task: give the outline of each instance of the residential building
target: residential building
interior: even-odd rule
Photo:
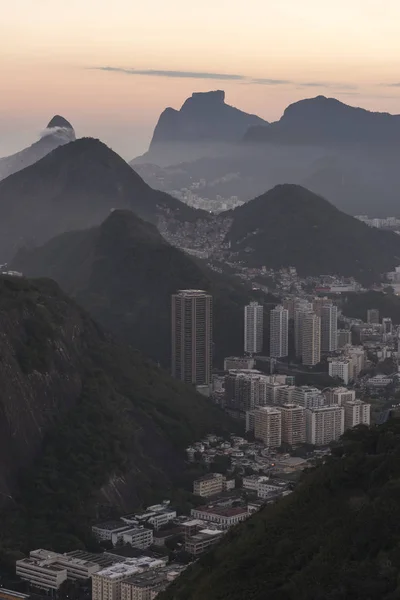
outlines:
[[[259,483],[258,488],[258,498],[265,499],[278,496],[278,495],[282,495],[286,491],[288,487],[286,483],[270,480],[267,478],[263,478]]]
[[[304,365],[313,366],[320,362],[321,352],[320,348],[321,328],[321,319],[313,313],[305,313],[302,318],[302,361]]]
[[[268,406],[260,407],[254,411],[254,434],[256,439],[260,440],[268,447],[279,447],[281,444],[281,412],[276,408]]]
[[[237,412],[240,417],[244,418],[246,412],[252,410],[256,407],[267,403],[267,392],[269,385],[269,377],[256,370],[231,370],[225,377],[225,406]]]
[[[217,507],[210,505],[191,509],[191,516],[195,519],[197,519],[217,525],[219,529],[226,530],[244,520],[248,517],[247,507]]]
[[[113,535],[116,540],[116,534],[120,535],[120,539],[122,539],[122,533],[130,528],[129,524],[121,519],[122,520],[110,521],[102,523],[92,526],[92,532],[95,538],[99,541],[106,541],[104,540],[112,541]]]
[[[85,580],[91,577],[95,573],[100,570],[99,564],[91,561],[76,558],[67,554],[62,554],[42,549],[30,551],[30,557],[16,561],[16,574],[23,579],[29,582],[32,586],[46,590],[57,590],[66,579],[75,580]]]
[[[320,310],[321,326],[321,352],[333,352],[337,350],[337,307],[331,303],[322,305]]]
[[[270,313],[270,356],[276,358],[280,358],[288,356],[288,311],[281,305],[277,305]]]
[[[391,376],[387,376],[383,374],[379,374],[373,377],[372,377],[367,380],[366,385],[369,387],[383,388],[388,386],[388,385],[392,383],[393,379]]]
[[[277,409],[281,412],[281,436],[282,442],[291,445],[289,446],[294,446],[305,443],[305,435],[306,431],[305,418],[305,409],[301,406],[294,404],[285,404]]]
[[[244,313],[244,352],[250,354],[256,354],[262,352],[263,342],[263,306],[255,302],[251,302],[249,305],[245,306]]]
[[[255,365],[255,359],[249,356],[241,357],[235,357],[226,357],[224,360],[224,371],[235,370],[241,370],[246,369],[244,370],[254,369]]]
[[[382,321],[383,330],[383,334],[387,336],[388,335],[392,335],[393,331],[393,326],[392,319],[390,318],[383,318]]]
[[[251,410],[253,411],[248,411],[247,410],[245,419],[246,419],[245,431],[248,432],[254,432],[255,426],[256,410]]]
[[[132,576],[121,583],[121,600],[153,600],[159,594],[165,590],[172,581],[174,581],[185,568],[185,566],[176,564],[171,564],[166,567]]]
[[[172,317],[171,321],[172,327],[172,376],[187,383],[199,386],[206,386],[211,384],[212,364],[212,296],[202,290],[181,290],[172,296]]]
[[[294,314],[294,331],[295,347],[295,351],[296,357],[300,358],[302,355],[302,341],[303,323],[303,319],[305,314],[312,313],[312,305],[307,301],[300,302],[300,301],[296,303]]]
[[[296,301],[297,299],[293,297],[294,298],[285,298],[282,303],[284,308],[289,311],[288,312],[289,319],[294,319],[295,310],[296,306]]]
[[[293,385],[286,385],[284,386],[280,386],[277,391],[277,401],[276,403],[280,405],[291,404],[296,387]]]
[[[329,405],[336,405],[343,406],[345,402],[352,401],[356,399],[356,394],[354,390],[350,390],[345,387],[338,387],[334,388],[329,388],[324,390],[324,394],[326,399],[326,403]]]
[[[365,350],[363,346],[345,346],[343,349],[343,353],[345,357],[351,359],[351,371],[350,378],[356,380],[361,372],[365,367]]]
[[[130,526],[138,524],[150,524],[156,531],[170,522],[177,517],[177,513],[170,505],[169,501],[165,501],[161,504],[154,505],[147,507],[146,511],[123,516],[121,520]]]
[[[344,408],[332,405],[318,408],[306,409],[306,442],[318,446],[325,446],[333,441],[337,441],[344,432]]]
[[[337,332],[337,348],[340,349],[347,345],[351,345],[352,339],[352,337],[351,330],[347,329],[339,329]]]
[[[115,564],[92,575],[92,600],[122,600],[122,583],[131,577],[150,570],[159,569],[165,566],[165,561],[161,559],[154,559],[147,556],[129,559],[124,562]]]
[[[223,534],[223,531],[218,529],[202,529],[192,536],[185,538],[185,551],[195,557],[200,555],[207,551],[211,547],[217,543],[221,538]]]
[[[217,473],[209,473],[198,479],[194,481],[193,486],[193,494],[199,496],[206,497],[221,493],[223,491],[225,478],[223,474]]]
[[[327,306],[332,306],[333,303],[332,300],[326,297],[315,297],[312,302],[312,309],[314,313],[322,319],[322,312],[324,307]]]
[[[361,424],[370,425],[370,417],[371,405],[363,402],[360,400],[352,400],[344,403],[344,423],[345,429],[349,429]]]
[[[325,405],[326,401],[325,397],[318,388],[313,387],[309,386],[297,386],[292,395],[292,403],[307,409],[310,408],[316,408]]]
[[[131,545],[133,547],[141,549],[145,549],[152,545],[153,541],[153,530],[142,526],[138,526],[127,530],[122,533],[122,537],[123,543]],[[112,540],[114,547],[117,543],[117,539],[116,541]]]
[[[249,491],[253,492],[258,493],[259,483],[262,478],[261,476],[256,474],[251,474],[253,475],[248,475],[243,477],[242,482],[243,488]],[[263,478],[267,479],[269,478],[265,477]]]
[[[367,312],[367,323],[372,324],[379,324],[380,317],[379,310],[377,309],[368,309]]]
[[[334,378],[337,378],[341,380],[347,385],[351,378],[352,367],[352,363],[350,359],[342,358],[336,359],[329,359],[329,375]]]

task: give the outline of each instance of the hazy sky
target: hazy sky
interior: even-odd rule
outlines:
[[[53,115],[58,112],[71,121],[79,135],[90,135],[101,138],[128,159],[145,150],[159,114],[167,106],[178,108],[193,91],[225,89],[227,102],[271,120],[277,119],[288,104],[301,98],[322,94],[336,97],[345,102],[375,110],[400,113],[400,0],[52,0],[5,0],[1,4],[0,29],[0,155],[11,153],[32,142]]]

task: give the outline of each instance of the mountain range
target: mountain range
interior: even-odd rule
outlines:
[[[151,189],[129,166],[125,161],[104,144],[92,138],[83,138],[59,147],[34,164],[0,181],[0,262],[7,262],[18,248],[42,243],[62,232],[99,225],[114,208],[130,209],[143,218],[157,224],[161,220],[174,222],[181,220],[187,222],[208,215],[191,208],[168,194]]]
[[[11,156],[0,158],[0,180],[33,164],[55,149],[76,139],[74,130],[72,126],[67,120],[57,114],[50,121],[47,126],[42,132],[39,140],[27,148]]]
[[[1,513],[0,554],[7,549],[27,551],[38,546],[58,550],[76,549],[91,543],[90,524],[106,510],[129,511],[144,503],[151,503],[174,493],[185,481],[184,447],[209,431],[235,431],[236,426],[222,411],[191,388],[172,379],[161,369],[128,346],[120,345],[89,318],[88,314],[63,293],[53,281],[47,279],[31,280],[19,277],[0,276],[0,383],[2,391],[0,398],[0,445],[1,449],[0,472]]]
[[[333,98],[319,96],[290,104],[279,121],[249,127],[241,142],[235,141],[218,148],[218,152],[202,148],[196,160],[192,141],[190,153],[178,157],[172,152],[175,145],[172,133],[169,141],[164,142],[158,154],[147,154],[138,161],[133,161],[135,167],[150,185],[167,192],[198,197],[200,207],[202,198],[225,202],[234,197],[245,202],[280,184],[291,183],[302,185],[325,197],[340,209],[351,214],[367,214],[380,217],[398,215],[398,199],[400,191],[397,169],[399,160],[400,116],[373,112],[347,105]],[[139,164],[145,160],[163,169],[150,164]]]
[[[62,234],[54,238],[42,246],[31,250],[21,250],[9,267],[32,277],[49,277],[56,280],[66,292],[73,296],[103,326],[166,367],[170,366],[171,312],[171,295],[179,289],[193,288],[208,290],[213,297],[214,328],[213,332],[215,364],[222,364],[224,357],[233,353],[241,353],[243,346],[243,307],[254,294],[234,279],[215,272],[165,241],[154,225],[143,221],[129,210],[114,210],[99,227]],[[264,301],[275,302],[274,298],[265,297]]]

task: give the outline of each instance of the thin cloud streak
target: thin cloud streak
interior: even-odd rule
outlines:
[[[144,70],[124,68],[114,67],[110,67],[95,67],[91,69],[112,72],[116,72],[131,75],[139,75],[160,77],[177,78],[209,79],[222,80],[230,80],[239,81],[246,78],[242,75],[201,72],[181,71],[159,70],[148,69]]]
[[[359,89],[356,85],[337,82],[316,81],[304,82],[284,79],[262,78],[252,78],[245,75],[239,74],[218,73],[174,70],[150,69],[141,69],[105,66],[98,67],[88,67],[92,70],[96,70],[119,73],[127,75],[175,78],[184,78],[227,81],[237,81],[249,85],[286,86],[309,87],[334,89],[353,90]]]

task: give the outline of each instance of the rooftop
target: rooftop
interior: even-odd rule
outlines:
[[[163,560],[152,558],[148,556],[143,556],[136,558],[131,558],[122,563],[118,563],[112,566],[98,572],[96,575],[113,579],[118,578],[122,576],[127,577],[136,573],[139,573],[145,570],[159,567],[165,564]]]
[[[110,521],[97,524],[93,525],[94,528],[108,531],[118,530],[119,529],[127,528],[127,526],[125,522],[118,520],[114,520],[116,521]]]
[[[196,508],[195,510],[206,513],[211,514],[228,517],[235,516],[241,514],[247,513],[247,507],[221,507],[215,506],[217,507],[206,505],[202,506]]]

